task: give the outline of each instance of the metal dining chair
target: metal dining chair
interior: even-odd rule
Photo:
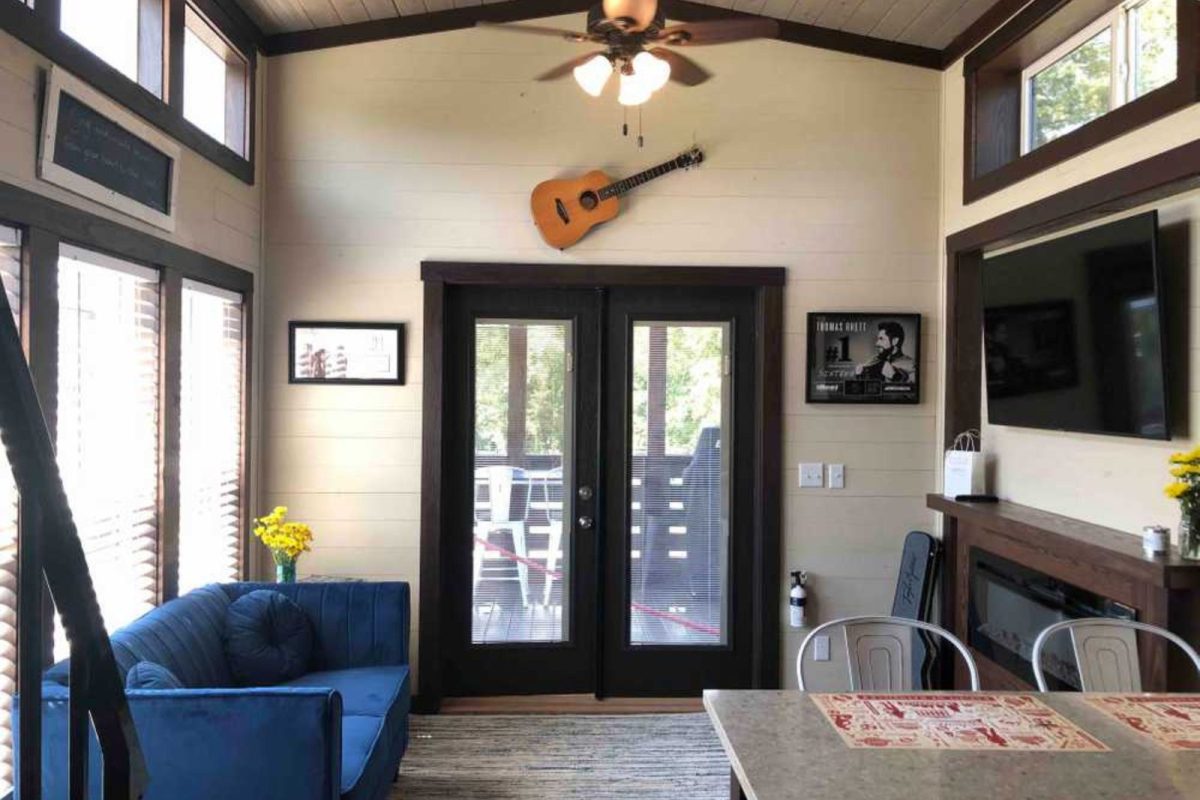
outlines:
[[[1042,630],[1034,642],[1032,660],[1035,678],[1039,691],[1049,691],[1043,664],[1043,651],[1049,638],[1064,630],[1069,631],[1082,689],[1086,692],[1137,693],[1142,691],[1136,633],[1140,631],[1167,639],[1185,652],[1200,674],[1200,654],[1181,637],[1163,628],[1146,623],[1116,618],[1080,618],[1055,623]]]
[[[817,626],[803,640],[797,656],[796,670],[799,689],[805,691],[804,666],[806,653],[815,638],[832,628],[843,627],[851,691],[901,692],[914,690],[912,659],[912,634],[914,630],[926,631],[947,640],[961,655],[968,669],[971,691],[980,691],[980,680],[976,663],[964,644],[950,632],[932,623],[892,616],[856,616],[832,620]]]
[[[511,533],[514,551],[517,557],[515,564],[523,607],[529,607],[528,553],[526,539],[526,520],[528,516],[529,491],[518,495],[518,511],[514,513],[513,492],[527,482],[524,470],[506,465],[495,465],[476,469],[476,497],[474,505],[474,529],[477,540],[473,556],[473,586],[477,588],[483,577],[483,565],[488,542],[496,531],[507,530]],[[478,497],[478,490],[481,485],[487,488],[487,502],[481,502]],[[481,517],[480,510],[488,510],[487,519]]]

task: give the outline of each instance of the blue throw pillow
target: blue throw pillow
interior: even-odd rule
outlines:
[[[225,653],[234,679],[244,686],[276,685],[306,674],[313,646],[313,630],[307,614],[291,599],[276,591],[261,589],[243,595],[228,607],[225,620]]]
[[[166,667],[156,663],[147,661],[139,661],[131,667],[126,676],[125,686],[126,690],[164,690],[185,688],[182,682]]]

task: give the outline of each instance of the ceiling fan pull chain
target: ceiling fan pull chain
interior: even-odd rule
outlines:
[[[623,117],[622,130],[622,135],[627,137],[629,133],[628,118],[628,107],[623,105],[622,106]]]
[[[640,104],[638,107],[638,146],[640,150],[643,146],[644,142],[642,131],[642,107]]]

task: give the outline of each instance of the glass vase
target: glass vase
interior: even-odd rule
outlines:
[[[1182,558],[1192,560],[1200,560],[1200,513],[1183,511],[1179,526],[1179,539],[1178,543],[1179,553]]]
[[[282,584],[290,584],[296,582],[296,563],[294,559],[276,559],[276,582]]]

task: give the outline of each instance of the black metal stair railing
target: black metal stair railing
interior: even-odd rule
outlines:
[[[104,625],[81,541],[65,493],[52,442],[5,293],[0,290],[0,433],[22,501],[24,525],[19,537],[20,569],[32,573],[19,578],[26,597],[20,599],[18,630],[37,631],[48,621],[41,600],[41,572],[60,615],[71,649],[69,709],[69,795],[72,800],[86,800],[88,792],[89,719],[96,732],[102,758],[103,800],[139,800],[144,792],[148,776],[122,682]],[[20,652],[19,656],[20,738],[18,745],[19,783],[15,800],[41,800],[41,694],[42,652]],[[28,597],[31,587],[38,597]]]

